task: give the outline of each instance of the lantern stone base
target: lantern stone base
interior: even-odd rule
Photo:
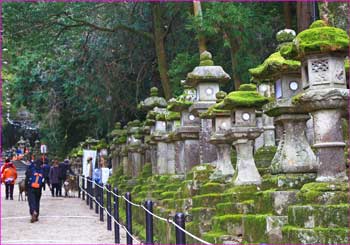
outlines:
[[[305,128],[306,122],[309,118],[309,115],[299,114],[285,114],[275,118],[275,121],[283,124],[284,132],[278,146],[277,151],[271,163],[271,170],[273,174],[284,173],[309,173],[317,171],[317,167],[316,158],[306,138],[305,133]]]

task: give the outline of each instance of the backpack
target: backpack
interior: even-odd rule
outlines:
[[[33,188],[37,189],[41,187],[43,182],[43,173],[42,169],[38,169],[34,167],[31,170],[31,176],[29,178],[29,186]]]

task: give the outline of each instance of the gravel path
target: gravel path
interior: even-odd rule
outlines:
[[[106,222],[99,222],[99,215],[95,214],[94,210],[90,210],[85,201],[77,198],[68,198],[52,197],[48,190],[44,191],[41,199],[41,203],[39,221],[31,225],[30,221],[28,201],[18,201],[18,185],[16,185],[14,193],[14,200],[5,200],[5,186],[1,184],[1,240],[0,244],[114,244],[114,232],[106,230]],[[125,232],[120,228],[121,238],[121,243],[125,243]]]

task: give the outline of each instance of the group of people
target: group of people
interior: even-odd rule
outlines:
[[[40,206],[40,201],[43,189],[44,191],[46,184],[51,191],[52,196],[62,196],[62,186],[67,177],[67,171],[69,174],[76,175],[75,174],[70,167],[68,159],[61,163],[55,158],[51,167],[47,158],[43,157],[33,161],[31,161],[25,172],[25,190],[28,196],[29,209],[32,223],[38,221]],[[13,200],[13,195],[14,187],[17,177],[17,171],[15,165],[11,162],[10,158],[6,158],[4,164],[1,168],[1,182],[5,184],[6,194],[6,200],[8,199]]]

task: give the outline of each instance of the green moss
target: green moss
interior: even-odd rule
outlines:
[[[285,243],[292,244],[349,244],[348,232],[348,228],[322,228],[318,227],[313,229],[309,229],[301,228],[290,226],[284,226],[282,229],[283,239]]]
[[[261,108],[262,106],[270,101],[270,99],[266,97],[260,95],[258,92],[254,91],[235,91],[230,93],[226,96],[224,100],[223,109],[230,110],[232,110],[238,108]]]
[[[251,214],[256,213],[254,202],[254,200],[247,200],[245,201],[236,203],[228,202],[223,203],[219,203],[216,205],[217,213],[218,215],[231,214]]]
[[[310,173],[306,174],[287,174],[269,175],[269,174],[264,176],[262,182],[262,189],[265,190],[273,188],[280,190],[300,189],[303,185],[310,182],[315,181],[316,177],[316,174]]]
[[[162,192],[160,195],[162,199],[174,198],[174,194],[177,192],[174,191],[165,191],[167,192]]]
[[[347,77],[349,74],[349,59],[345,59],[344,65]]]
[[[152,164],[150,163],[145,163],[145,165],[143,167],[142,171],[140,175],[142,178],[146,178],[152,176]]]
[[[300,93],[292,97],[292,104],[296,105],[299,104],[300,100],[300,99],[303,95],[303,93]]]
[[[171,121],[180,120],[181,116],[182,115],[178,112],[176,112],[170,111],[166,116],[166,118],[165,116],[166,121]]]
[[[304,205],[302,206],[298,205],[290,206],[288,209],[288,222],[290,225],[307,228],[321,227],[344,228],[349,226],[348,215],[350,208],[349,204],[341,204],[339,205]]]
[[[158,113],[156,116],[156,120],[159,121],[166,121],[166,114]]]
[[[246,215],[244,216],[243,217],[243,230],[244,228],[243,240],[250,243],[252,242],[257,243],[267,242],[268,240],[266,229],[266,219],[267,215]]]
[[[216,232],[210,231],[212,232],[205,233],[203,234],[203,238],[204,240],[213,244],[222,244],[222,240],[220,238],[225,235],[227,234],[223,232]]]
[[[240,91],[256,91],[257,89],[255,84],[249,83],[251,84],[244,84],[240,85],[239,90]]]
[[[347,34],[344,30],[338,28],[326,26],[318,27],[314,26],[316,27],[305,30],[298,34],[295,40],[296,45],[298,52],[300,58],[308,54],[320,52],[324,53],[325,52],[340,52],[338,51],[346,52],[348,51],[349,43],[349,38]]]
[[[292,41],[295,37],[295,32],[291,30],[283,30],[279,31],[276,35],[276,40],[281,43],[284,42],[288,42]]]
[[[193,207],[201,207],[205,206],[209,207],[214,206],[218,203],[222,201],[223,199],[222,195],[217,193],[210,193],[212,194],[207,194],[195,196],[192,198],[193,202]]]
[[[276,51],[279,51],[282,57],[286,59],[288,59],[295,60],[298,55],[297,49],[293,42],[289,42],[287,43],[283,43],[279,45]]]
[[[284,72],[288,72],[299,71],[300,69],[300,63],[299,61],[286,59],[282,56],[280,52],[276,52],[272,54],[263,62],[263,63],[255,68],[249,69],[250,74],[256,79],[259,80],[263,80],[267,79],[269,80],[275,77]]]
[[[254,159],[257,167],[260,168],[266,168],[270,166],[271,164],[271,162],[276,152],[277,148],[278,147],[273,146],[269,146],[267,147],[262,147],[258,149],[254,155]]]
[[[203,60],[202,62],[201,60],[199,66],[213,66],[214,64],[215,63],[211,60]]]
[[[311,24],[309,28],[312,29],[312,28],[316,28],[325,27],[329,25],[324,21],[322,20],[318,20],[316,21],[315,21]]]
[[[242,233],[242,219],[243,215],[239,214],[227,214],[225,215],[219,216],[215,216],[212,218],[213,230],[216,231],[224,231],[227,233],[225,234],[239,235],[236,233]]]
[[[205,184],[200,187],[200,194],[217,193],[222,193],[224,189],[225,186],[224,185],[219,183],[214,183],[210,182]]]

